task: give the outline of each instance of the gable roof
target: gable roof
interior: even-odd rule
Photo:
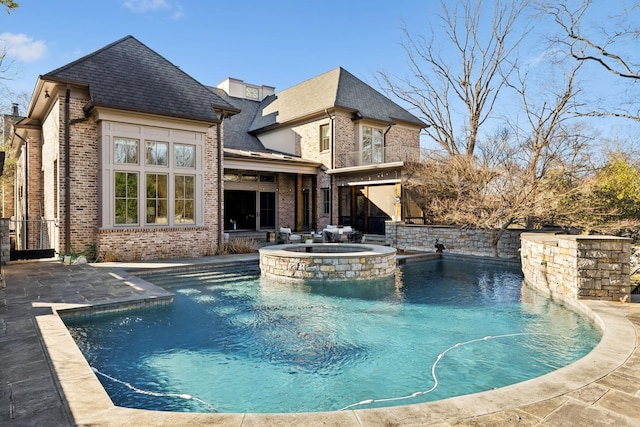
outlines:
[[[238,113],[236,109],[183,71],[132,36],[127,36],[121,39],[66,65],[41,76],[43,80],[84,85],[89,87],[92,105],[100,107],[106,107],[174,117],[214,122],[219,121],[214,109],[224,110],[229,113]]]
[[[251,126],[250,131],[258,131],[304,117],[313,114],[317,114],[329,108],[340,108],[359,112],[363,118],[376,120],[388,123],[402,121],[422,127],[428,126],[412,114],[341,67],[339,67],[305,81],[281,92],[266,98],[262,103]]]

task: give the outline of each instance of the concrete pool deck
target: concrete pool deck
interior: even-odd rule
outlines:
[[[235,263],[257,262],[257,254],[139,263],[110,263],[67,266],[53,260],[13,263],[3,268],[6,286],[0,290],[0,424],[26,426],[66,426],[77,425],[110,426],[138,425],[151,426],[196,425],[237,426],[448,426],[636,426],[640,425],[640,352],[637,347],[640,328],[640,304],[583,301],[584,311],[604,329],[602,342],[586,357],[571,365],[536,379],[495,390],[428,403],[386,408],[310,414],[206,414],[157,412],[122,408],[114,406],[56,314],[56,309],[107,304],[130,305],[142,300],[160,301],[171,296],[166,291],[128,273],[129,269],[190,268],[205,264],[220,265]]]

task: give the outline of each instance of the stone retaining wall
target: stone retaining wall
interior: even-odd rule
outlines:
[[[630,296],[630,263],[631,239],[607,236],[559,235],[548,233],[521,233],[521,263],[526,283],[554,297],[569,301],[580,299],[591,299],[627,302]]]
[[[405,224],[401,222],[387,221],[385,225],[385,244],[395,247],[399,250],[430,252],[434,252],[436,239],[445,246],[445,253],[449,253],[480,256],[493,256],[493,250],[491,244],[491,233],[480,230],[466,229],[450,226],[437,226]],[[505,258],[519,258],[520,235],[524,230],[506,230],[500,239],[498,245],[498,256]]]

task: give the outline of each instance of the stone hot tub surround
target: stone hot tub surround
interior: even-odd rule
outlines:
[[[310,280],[323,281],[367,280],[395,275],[396,265],[396,249],[391,247],[367,244],[347,244],[335,243],[317,244],[298,244],[267,246],[259,249],[261,275],[265,277],[298,281]]]

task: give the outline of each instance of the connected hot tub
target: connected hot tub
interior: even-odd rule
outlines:
[[[265,277],[298,281],[310,280],[325,281],[356,280],[365,280],[392,276],[396,269],[396,249],[391,247],[371,244],[315,243],[311,244],[294,244],[267,246],[259,249],[261,275]]]

